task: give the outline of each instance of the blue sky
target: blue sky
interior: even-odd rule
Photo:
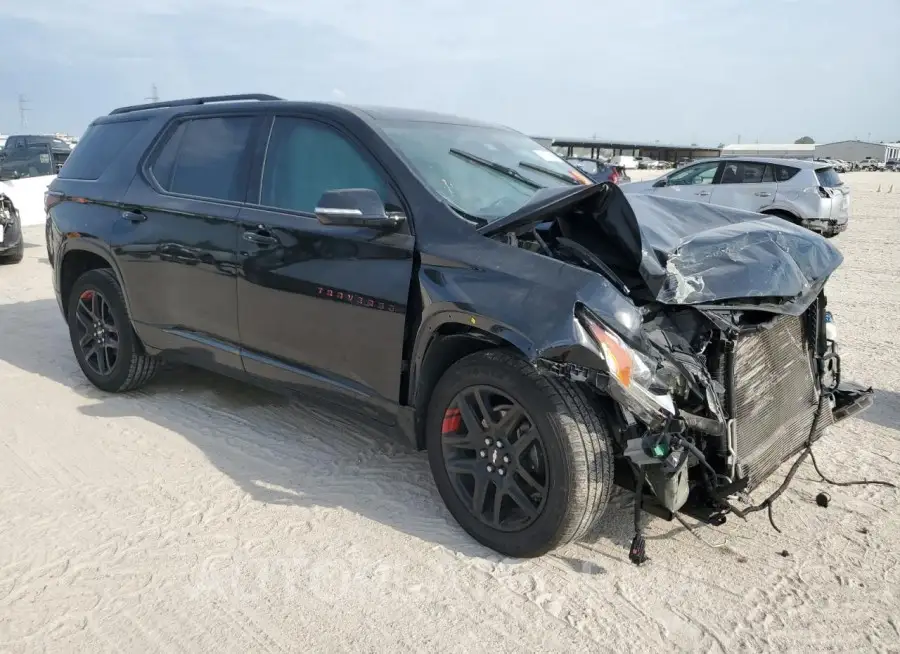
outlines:
[[[266,92],[292,99],[309,99],[428,108],[499,122],[535,135],[580,136],[710,144],[736,141],[785,142],[807,134],[822,142],[848,138],[900,140],[900,0],[571,0],[554,4],[548,0],[217,0],[0,0],[0,133],[20,131],[18,93],[29,98],[28,131],[81,133],[92,118],[117,106],[142,102],[156,82],[160,98],[243,92]]]

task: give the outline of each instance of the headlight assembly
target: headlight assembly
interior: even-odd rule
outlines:
[[[609,392],[614,398],[623,404],[645,423],[652,426],[675,415],[674,403],[667,384],[655,374],[656,364],[649,357],[635,350],[623,341],[619,336],[586,313],[581,313],[578,318],[598,346],[598,350],[606,364],[610,377]]]

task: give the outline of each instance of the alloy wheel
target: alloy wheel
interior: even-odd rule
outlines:
[[[521,405],[501,390],[490,386],[472,386],[464,389],[454,397],[444,413],[441,441],[444,464],[453,489],[471,513],[489,527],[506,532],[522,530],[532,524],[542,513],[549,491],[549,477],[544,444],[535,423]]]
[[[105,376],[110,375],[118,360],[119,350],[119,331],[109,303],[99,291],[89,288],[79,295],[75,313],[77,325],[78,344],[86,364],[99,375]]]

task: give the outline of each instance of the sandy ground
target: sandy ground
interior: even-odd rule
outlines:
[[[900,491],[879,487],[827,488],[807,463],[774,510],[783,535],[774,532],[761,512],[745,523],[733,517],[721,528],[650,519],[648,548],[652,560],[640,569],[628,563],[625,549],[631,537],[630,496],[619,492],[593,538],[534,561],[508,560],[472,542],[452,520],[433,487],[425,455],[406,448],[399,440],[312,407],[201,372],[174,369],[137,394],[110,397],[90,387],[77,368],[52,292],[41,227],[29,227],[25,262],[0,271],[0,651],[212,651],[216,652],[365,651],[529,652],[534,651],[900,651]],[[842,338],[846,375],[877,388],[877,407],[833,429],[817,447],[822,466],[835,477],[900,479],[900,288],[900,175],[857,173],[845,176],[854,190],[852,227],[835,241],[847,259],[830,286],[832,306]],[[817,508],[813,497],[824,489],[833,497],[828,509]],[[787,471],[784,466],[758,494],[771,491]],[[898,185],[896,194],[875,193],[892,182]]]

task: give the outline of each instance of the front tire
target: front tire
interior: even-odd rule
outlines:
[[[0,255],[0,264],[6,265],[20,263],[24,257],[24,240],[20,236],[20,240],[17,246],[10,252]]]
[[[90,382],[98,388],[107,392],[120,393],[134,390],[147,383],[156,373],[160,364],[158,359],[145,355],[128,315],[123,293],[116,277],[110,269],[103,268],[87,271],[77,279],[69,295],[67,315],[71,342],[77,360],[83,372]]]
[[[505,350],[488,350],[469,355],[450,367],[437,384],[430,402],[426,422],[426,440],[430,464],[437,488],[453,517],[475,540],[505,555],[516,557],[536,557],[583,536],[602,514],[608,502],[613,476],[613,458],[608,427],[580,388],[551,376],[542,374],[521,358]]]

